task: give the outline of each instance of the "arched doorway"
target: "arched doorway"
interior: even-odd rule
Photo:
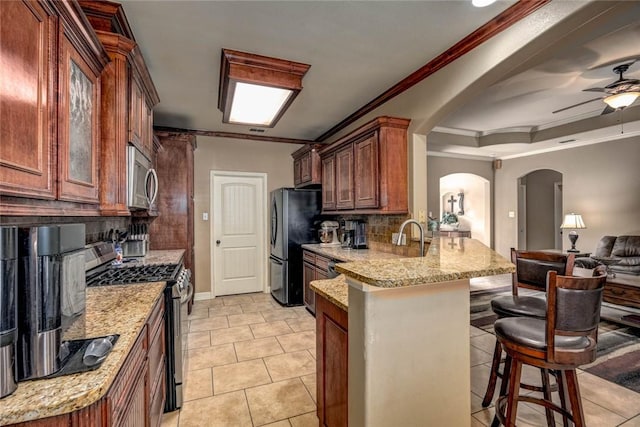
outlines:
[[[462,194],[464,211],[463,215],[458,215],[460,229],[471,230],[471,237],[480,241],[487,246],[491,247],[491,216],[490,183],[487,179],[477,175],[469,173],[454,173],[440,177],[440,218],[442,218],[442,213],[449,210],[446,205],[445,196],[453,195],[457,198],[456,213],[460,211],[460,194]]]
[[[530,250],[555,249],[562,249],[562,245],[560,225],[562,221],[562,173],[549,169],[539,169],[529,173],[517,179],[518,191],[518,248]]]

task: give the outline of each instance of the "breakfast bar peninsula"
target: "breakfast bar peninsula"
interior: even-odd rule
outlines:
[[[336,270],[343,274],[336,279],[312,282],[312,287],[324,304],[330,306],[326,316],[322,304],[317,316],[317,331],[319,335],[329,334],[325,346],[318,337],[319,384],[329,387],[335,375],[329,371],[340,362],[330,354],[335,343],[331,341],[331,331],[335,329],[331,316],[343,317],[349,325],[342,325],[348,343],[345,347],[348,361],[343,362],[348,374],[348,405],[344,405],[343,412],[348,408],[348,425],[356,427],[409,426],[470,426],[470,323],[469,278],[515,272],[515,265],[475,239],[466,238],[435,238],[424,257],[364,261],[336,264]],[[318,395],[320,414],[331,417],[337,406],[328,402],[326,408],[319,402],[324,398]]]

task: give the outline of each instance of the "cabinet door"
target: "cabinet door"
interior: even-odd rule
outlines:
[[[52,160],[53,146],[55,142],[55,107],[55,28],[55,18],[37,2],[0,1],[0,37],[2,41],[0,65],[0,177],[0,193],[48,199],[55,199],[55,164]]]
[[[318,417],[322,426],[335,427],[347,426],[348,417],[348,316],[346,312],[319,295],[316,301],[317,306],[316,318],[318,366],[316,377],[317,391]]]
[[[354,181],[355,191],[355,208],[377,208],[379,204],[378,197],[378,187],[379,179],[377,139],[375,134],[370,137],[354,144],[355,177]]]
[[[325,211],[336,210],[336,192],[335,169],[335,157],[334,154],[322,159],[322,209]]]
[[[302,183],[302,159],[295,159],[294,162],[294,186],[297,186],[296,187]]]
[[[146,375],[146,363],[142,371],[138,372],[136,380],[130,397],[127,401],[127,405],[122,418],[118,425],[124,427],[138,427],[147,425],[147,408]]]
[[[311,156],[311,152],[306,153],[300,160],[301,164],[301,175],[300,179],[303,184],[312,180],[312,171]]]
[[[130,84],[130,95],[129,118],[129,141],[135,145],[141,150],[144,149],[142,145],[143,123],[143,105],[144,101],[143,94],[140,83],[133,73],[132,73]]]
[[[354,195],[353,186],[354,172],[353,168],[354,164],[353,159],[353,145],[349,144],[348,146],[336,152],[335,157],[335,174],[336,209],[353,209],[355,205],[354,202]]]
[[[59,93],[58,124],[59,137],[58,144],[59,183],[58,198],[64,200],[94,203],[98,203],[98,160],[100,88],[99,79],[72,44],[64,30],[60,38]]]
[[[304,303],[307,308],[313,313],[315,313],[315,293],[310,287],[310,282],[316,280],[315,274],[316,270],[314,266],[304,261],[303,266],[303,293]]]

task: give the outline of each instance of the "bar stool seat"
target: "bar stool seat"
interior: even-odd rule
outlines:
[[[560,276],[554,271],[549,271],[547,277],[547,298],[546,319],[515,317],[498,319],[494,325],[497,340],[508,355],[505,367],[505,375],[496,407],[496,420],[509,427],[515,426],[519,401],[541,405],[547,410],[562,414],[565,427],[570,420],[577,427],[583,427],[585,422],[576,372],[579,366],[593,362],[597,354],[597,341],[603,290],[606,282],[606,273],[601,269],[595,269],[593,277]],[[533,395],[519,395],[522,368],[524,364],[536,367],[545,372],[554,370],[557,381],[557,390],[560,394],[561,407],[554,403],[549,392],[542,399]],[[548,426],[556,426],[552,417],[547,416]]]
[[[546,316],[546,299],[542,296],[529,296],[509,295],[497,296],[491,300],[491,305],[492,311],[500,317],[519,317],[523,316],[544,319]]]
[[[548,271],[554,271],[564,275],[572,275],[574,263],[574,254],[564,254],[539,251],[524,251],[511,248],[511,261],[516,265],[516,270],[512,276],[512,294],[497,296],[491,300],[491,309],[499,318],[520,317],[527,317],[541,319],[546,318],[547,303],[545,294],[546,288],[546,276]],[[499,369],[502,357],[502,347],[496,339],[489,379],[482,403],[482,407],[488,407],[492,402],[498,378],[504,378]],[[533,391],[541,391],[548,394],[555,388],[550,384],[547,372],[543,371],[541,374],[542,386],[523,384],[523,387]],[[533,295],[519,295],[520,288],[536,291]],[[548,410],[548,418],[552,420],[552,414]]]
[[[545,333],[546,320],[530,318],[513,318],[506,322],[502,319],[498,319],[494,324],[494,328],[497,336],[508,338],[511,344],[524,346],[542,351],[546,350],[547,345]],[[585,350],[591,343],[587,337],[581,336],[558,336],[555,340],[555,345],[557,349],[563,351],[576,350]]]

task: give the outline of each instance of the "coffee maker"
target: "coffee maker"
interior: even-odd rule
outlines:
[[[0,399],[14,392],[17,387],[17,369],[15,361],[17,334],[17,303],[16,299],[17,287],[17,268],[18,262],[17,239],[17,227],[0,227]]]
[[[368,245],[367,246],[366,222],[362,220],[357,220],[353,222],[353,228],[354,232],[353,243],[352,247],[355,249],[367,249]]]
[[[65,224],[58,225],[18,228],[18,254],[19,258],[18,277],[18,337],[17,352],[19,381],[49,376],[61,368],[60,353],[63,329],[63,300],[73,299],[76,311],[84,309],[84,262],[78,262],[78,258],[84,261],[85,224]],[[75,278],[75,282],[68,280],[69,276]]]

